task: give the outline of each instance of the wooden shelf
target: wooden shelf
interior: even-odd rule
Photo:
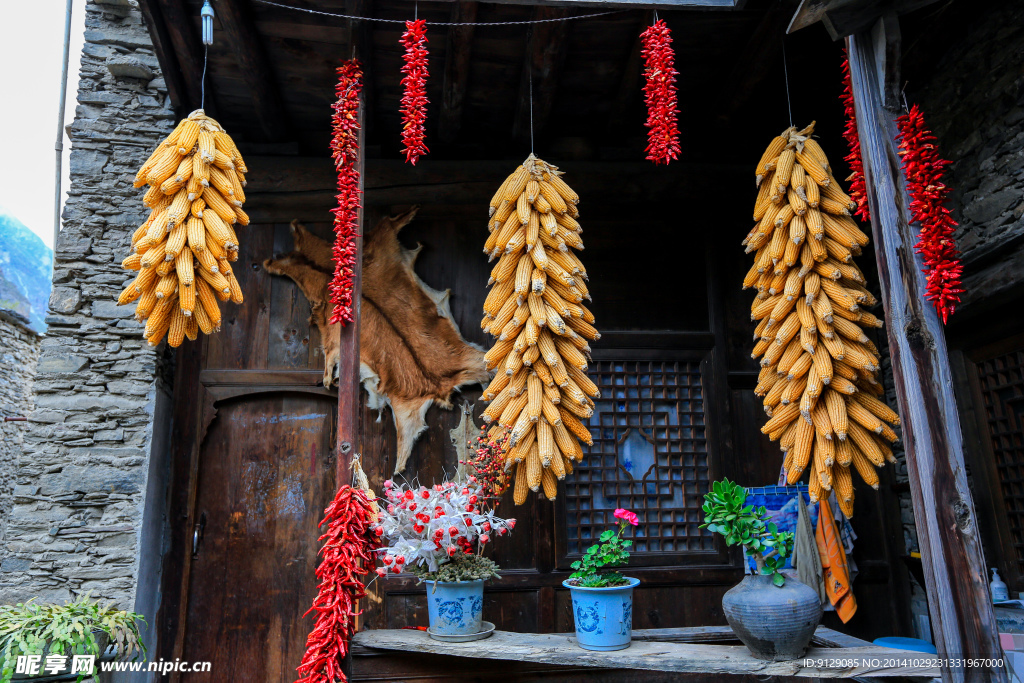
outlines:
[[[445,643],[430,639],[425,632],[416,630],[370,630],[357,633],[353,639],[353,646],[373,650],[395,650],[453,656],[600,668],[632,669],[686,673],[730,675],[793,676],[816,678],[837,678],[903,676],[939,676],[939,668],[926,666],[889,666],[887,660],[928,660],[928,655],[884,648],[819,626],[812,647],[803,659],[785,662],[767,662],[753,658],[744,646],[735,644],[735,637],[727,627],[633,630],[633,643],[628,649],[612,652],[591,652],[578,647],[573,634],[537,634],[496,631],[491,638],[467,643]],[[853,660],[861,664],[842,666],[819,666],[815,660]]]

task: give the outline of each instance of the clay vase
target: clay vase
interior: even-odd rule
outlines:
[[[748,575],[724,595],[722,605],[729,625],[755,658],[771,661],[785,661],[800,658],[805,652],[822,615],[822,608],[816,591],[793,578],[787,578],[783,587],[775,587],[770,576]]]

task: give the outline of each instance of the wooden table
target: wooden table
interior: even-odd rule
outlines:
[[[633,643],[628,649],[611,652],[592,652],[578,647],[573,633],[541,634],[495,631],[491,638],[467,643],[446,643],[430,639],[425,632],[416,630],[369,630],[355,634],[353,646],[377,650],[394,650],[452,656],[530,662],[557,665],[725,675],[790,676],[820,678],[939,676],[939,668],[927,664],[930,656],[877,646],[824,627],[817,628],[812,646],[803,659],[784,662],[769,662],[753,658],[744,646],[735,644],[735,636],[728,627],[633,630]]]

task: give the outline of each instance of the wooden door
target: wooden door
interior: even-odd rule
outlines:
[[[244,230],[239,261],[233,266],[245,296],[244,305],[223,304],[222,331],[180,349],[176,374],[169,551],[164,562],[162,607],[158,617],[161,639],[153,654],[163,658],[210,662],[213,676],[236,683],[292,683],[314,619],[303,616],[316,594],[315,570],[319,559],[318,524],[335,491],[337,391],[322,387],[323,360],[317,330],[309,326],[309,303],[290,279],[269,276],[262,268],[263,260],[293,248],[288,223],[255,223]],[[310,223],[309,228],[324,238],[330,234],[330,223]],[[210,674],[177,674],[180,681],[207,680]]]
[[[315,526],[333,492],[332,437],[336,402],[330,397],[272,393],[239,398],[220,406],[200,452],[191,575],[188,593],[187,636],[181,658],[187,661],[211,661],[213,672],[231,672],[231,681],[275,682],[295,679],[295,667],[302,656],[311,620],[302,618],[316,592],[315,571],[319,546]],[[204,680],[208,673],[182,677],[182,681]]]

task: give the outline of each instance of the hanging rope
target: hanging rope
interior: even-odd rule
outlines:
[[[782,50],[784,73],[785,89],[787,101],[787,106],[789,117],[789,121],[790,127],[793,127],[793,121],[788,74],[787,62],[784,38],[782,44]]]
[[[618,14],[631,10],[627,9],[616,10],[575,16],[547,19],[501,22],[430,22],[432,26],[495,26],[526,25],[586,19]],[[269,0],[255,0],[255,2],[278,8],[339,19],[385,23],[405,24],[406,20],[390,19],[341,14],[291,6]]]
[[[532,67],[532,62],[528,66],[529,94],[530,145],[532,155],[534,151],[534,132],[533,109],[533,104]]]

